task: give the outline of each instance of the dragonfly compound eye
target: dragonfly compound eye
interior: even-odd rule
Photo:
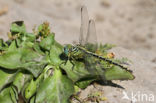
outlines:
[[[68,47],[66,46],[65,45],[64,50],[65,55],[68,55]]]

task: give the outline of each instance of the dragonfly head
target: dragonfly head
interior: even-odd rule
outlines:
[[[64,53],[66,56],[70,56],[69,55],[72,51],[72,47],[74,47],[70,44],[66,44],[64,47]]]

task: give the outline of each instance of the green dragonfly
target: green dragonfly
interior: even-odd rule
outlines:
[[[95,52],[97,48],[97,42],[96,31],[95,24],[94,20],[91,19],[89,20],[87,9],[84,5],[82,8],[81,6],[81,23],[80,32],[79,43],[78,45],[74,45],[68,44],[64,46],[64,53],[68,58],[70,60],[82,59],[86,59],[86,56],[84,55],[87,55],[97,58],[97,59],[105,61],[113,65],[121,67],[121,68],[131,72],[130,70],[129,70],[125,67],[120,64],[113,61],[109,59],[99,55],[96,53]]]

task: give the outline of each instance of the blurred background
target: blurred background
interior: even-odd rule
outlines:
[[[46,21],[50,22],[51,30],[56,33],[56,40],[63,44],[67,43],[71,43],[79,40],[80,16],[80,8],[83,4],[88,8],[89,16],[90,18],[95,20],[96,24],[98,43],[112,43],[125,48],[137,51],[150,57],[152,53],[156,57],[155,53],[156,49],[156,0],[0,0],[0,37],[7,39],[7,35],[6,35],[9,30],[11,22],[18,20],[22,20],[26,23],[27,30],[31,32],[33,27],[42,23]]]

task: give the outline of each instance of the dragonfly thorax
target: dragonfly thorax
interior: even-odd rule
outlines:
[[[77,47],[70,44],[66,44],[64,47],[64,54],[67,56],[72,55],[70,54],[74,54],[73,53],[78,51],[78,48]]]

